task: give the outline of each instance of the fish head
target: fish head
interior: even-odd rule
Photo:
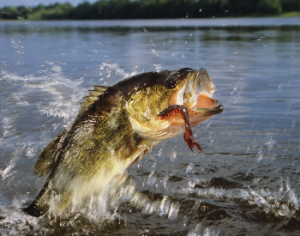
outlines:
[[[179,114],[175,114],[165,117],[159,117],[159,114],[164,110],[173,105],[181,105],[186,107],[188,111],[190,124],[193,127],[208,119],[210,117],[223,111],[223,106],[219,101],[212,98],[215,88],[206,70],[202,68],[198,70],[194,70],[187,68],[173,71],[164,71],[154,74],[147,80],[144,78],[140,78],[143,85],[138,87],[137,92],[130,92],[131,95],[126,104],[129,119],[131,123],[133,130],[145,138],[149,139],[160,140],[174,137],[185,131],[185,123],[183,117]]]

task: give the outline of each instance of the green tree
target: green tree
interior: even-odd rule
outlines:
[[[228,10],[228,14],[232,16],[241,16],[250,15],[256,12],[259,0],[229,0],[227,4],[225,6],[228,8],[225,10]]]
[[[91,4],[88,2],[84,2],[75,7],[75,8],[72,13],[74,15],[75,19],[94,19],[96,18],[95,11],[96,13],[95,9],[93,9]]]
[[[281,0],[282,11],[284,12],[299,11],[300,11],[300,1],[298,0]]]
[[[98,1],[94,3],[92,7],[96,10],[95,11],[96,19],[107,19],[108,17],[108,1],[106,0],[101,0],[103,1]]]
[[[20,13],[20,17],[25,18],[23,19],[27,19],[27,15],[31,13],[32,11],[32,9],[24,6],[20,6],[18,7],[17,8],[18,12]]]
[[[276,15],[281,13],[282,12],[282,8],[280,2],[280,0],[260,0],[258,4],[256,12],[259,14],[264,15]]]
[[[42,5],[38,5],[38,9],[34,9],[32,13],[30,14],[28,14],[28,19],[33,20],[55,20],[70,19],[70,14],[73,8],[71,4],[69,3],[62,4],[58,3],[54,3],[56,4],[45,7]]]
[[[12,7],[6,6],[1,9],[1,15],[0,15],[2,19],[18,19],[23,16],[22,15],[21,12],[16,8],[18,7]]]
[[[57,3],[46,6],[41,4],[31,9],[23,6],[17,7],[4,7],[1,11],[1,19],[16,19],[21,18],[33,20],[76,19],[123,19],[168,18],[197,18],[237,16],[258,15],[262,16],[267,15],[276,15],[282,12],[293,11],[300,11],[300,0],[134,0],[101,0],[92,4],[86,1],[81,3],[75,7],[68,3],[64,4]]]

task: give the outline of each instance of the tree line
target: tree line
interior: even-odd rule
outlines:
[[[81,20],[104,19],[152,19],[175,18],[200,18],[223,17],[256,16],[275,16],[285,12],[300,11],[300,0],[102,0],[94,3],[84,2],[74,7],[69,3],[57,3],[47,6],[41,4],[31,8],[24,6],[14,7],[6,6],[0,9],[0,19],[17,19],[40,20]]]

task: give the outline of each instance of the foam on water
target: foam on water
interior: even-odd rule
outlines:
[[[200,222],[199,224],[196,225],[194,229],[192,229],[188,232],[187,236],[218,236],[220,235],[220,231],[218,230],[212,230],[208,227],[203,227]]]
[[[2,70],[0,75],[1,93],[1,113],[0,117],[1,123],[0,129],[2,134],[0,137],[1,145],[1,151],[0,176],[2,182],[1,187],[1,203],[10,202],[14,196],[13,201],[7,209],[3,204],[1,211],[1,215],[5,215],[5,221],[0,224],[7,222],[11,217],[9,212],[15,207],[15,212],[12,214],[19,214],[19,217],[12,217],[15,219],[24,217],[19,208],[24,203],[24,199],[32,198],[36,193],[35,188],[39,188],[44,179],[37,181],[34,185],[35,177],[31,174],[34,161],[25,161],[36,157],[45,145],[64,128],[70,124],[78,112],[80,102],[86,93],[86,91],[82,86],[85,77],[83,76],[76,80],[67,78],[63,75],[61,67],[57,63],[46,61],[41,64],[43,64],[44,69],[38,72],[38,75],[27,75],[23,76]],[[25,181],[28,188],[24,192],[24,186],[20,192],[20,185]],[[33,190],[33,194],[29,197],[27,192]],[[16,192],[19,192],[19,197],[16,197]],[[37,122],[32,122],[34,118]]]
[[[240,202],[242,201],[250,205],[257,206],[261,208],[265,213],[269,214],[273,214],[277,217],[291,218],[296,217],[296,214],[299,214],[299,200],[292,189],[281,189],[277,192],[273,192],[269,190],[261,189],[255,190],[250,188],[246,189],[237,188],[235,189],[221,189],[213,187],[194,188],[189,187],[187,188],[183,188],[174,194],[182,194],[187,195],[191,194],[199,198],[222,199],[226,199]]]

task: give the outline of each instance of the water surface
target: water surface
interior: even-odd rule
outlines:
[[[300,216],[299,212],[300,180],[299,146],[300,142],[300,22],[298,18],[277,19],[273,18],[261,19],[239,19],[104,21],[0,22],[0,226],[0,235],[72,235],[295,235],[300,234]],[[206,68],[216,87],[215,98],[222,102],[225,109],[223,113],[192,129],[206,154],[190,152],[181,135],[157,146],[141,161],[128,169],[129,180],[124,186],[116,207],[103,222],[91,215],[87,217],[78,216],[67,220],[62,219],[34,218],[26,215],[19,210],[32,201],[43,185],[44,180],[33,175],[33,166],[41,150],[57,135],[72,122],[78,112],[82,99],[94,85],[111,85],[129,76],[146,71],[172,70],[185,67]]]

